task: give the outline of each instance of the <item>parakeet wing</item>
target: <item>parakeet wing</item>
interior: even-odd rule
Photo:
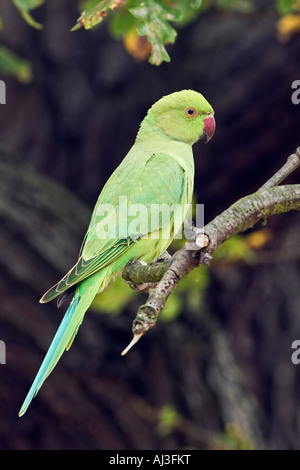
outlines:
[[[174,203],[181,204],[184,188],[184,170],[174,157],[167,154],[157,154],[149,157],[142,166],[137,161],[135,166],[131,165],[123,168],[122,181],[110,177],[108,186],[104,187],[94,211],[92,217],[79,258],[75,266],[65,275],[63,279],[46,293],[41,300],[46,302],[51,300],[73,285],[81,281],[111,263],[126,251],[142,236],[161,228],[167,223],[173,224],[173,213],[166,212],[164,216],[161,211],[161,204],[171,207]],[[102,212],[104,201],[110,201],[111,190],[113,190],[114,198],[116,204],[114,213],[106,214]],[[115,196],[125,196],[124,203],[126,203],[126,214],[122,213],[122,209]],[[144,210],[141,205],[148,210],[144,217],[137,217],[142,223],[136,224],[138,209]],[[105,239],[99,237],[105,233]],[[110,191],[106,198],[105,191]]]

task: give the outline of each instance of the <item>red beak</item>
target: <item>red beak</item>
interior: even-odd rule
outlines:
[[[213,137],[215,130],[216,125],[215,122],[214,116],[211,114],[204,118],[204,132],[206,135],[206,142],[207,144],[212,137]]]

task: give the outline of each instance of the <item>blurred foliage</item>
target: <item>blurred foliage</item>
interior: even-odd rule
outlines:
[[[81,28],[90,29],[100,24],[107,16],[109,23],[109,29],[111,36],[117,39],[121,38],[127,51],[138,61],[149,59],[150,63],[156,65],[170,61],[170,57],[166,49],[167,44],[174,44],[177,34],[174,24],[178,27],[185,25],[196,19],[198,15],[213,7],[218,9],[241,14],[252,14],[256,8],[250,0],[148,0],[141,1],[135,0],[80,0],[79,4],[80,16],[71,31],[77,30]],[[281,17],[278,21],[277,26],[280,40],[288,40],[292,34],[300,31],[300,0],[274,0],[274,8]],[[46,0],[6,0],[12,2],[27,23],[33,28],[42,29],[43,25],[34,19],[31,12],[44,4]],[[1,61],[0,70],[7,74]],[[18,79],[23,74],[11,73]],[[3,23],[0,17],[0,28]],[[15,67],[19,64],[16,60]]]
[[[279,38],[284,42],[288,41],[290,39],[292,35],[300,31],[300,14],[289,14],[291,15],[286,15],[284,16],[278,21],[277,26],[278,31],[279,35]]]
[[[164,61],[169,62],[170,58],[165,46],[175,42],[177,33],[171,23],[175,23],[179,26],[185,25],[192,21],[201,13],[206,10],[213,4],[218,8],[247,13],[254,11],[252,4],[249,0],[217,0],[213,2],[208,0],[192,0],[188,2],[184,0],[163,1],[159,0],[146,0],[142,2],[135,0],[104,0],[100,2],[96,0],[83,0],[80,4],[82,13],[72,31],[81,27],[89,29],[102,22],[104,17],[110,15],[110,31],[114,37],[123,39],[126,48],[138,61],[148,56],[150,64],[159,65]],[[147,40],[139,41],[141,37]]]
[[[252,250],[248,245],[246,239],[243,235],[238,234],[228,240],[218,247],[218,248],[214,254],[213,262],[218,262],[224,264],[230,264],[235,263],[238,261],[243,261],[249,264],[254,263],[256,259],[255,253]]]
[[[176,318],[187,309],[192,312],[199,312],[204,301],[206,289],[208,288],[210,280],[210,270],[203,265],[191,271],[181,280],[173,293],[168,299],[163,310],[160,314],[159,321],[170,321]],[[228,240],[219,247],[214,254],[212,265],[214,269],[221,265],[241,262],[249,264],[254,264],[257,260],[256,250],[260,249],[266,245],[272,237],[272,232],[267,228],[263,228],[246,234],[239,234]],[[181,248],[175,244],[175,249]],[[183,294],[188,293],[188,295]]]
[[[130,404],[134,409],[144,420],[155,424],[157,433],[161,436],[166,436],[174,432],[178,431],[184,434],[188,441],[199,442],[199,448],[203,448],[203,443],[207,449],[214,450],[253,450],[254,448],[252,441],[242,428],[237,423],[233,422],[226,424],[223,432],[217,435],[206,430],[198,423],[185,418],[182,414],[178,412],[175,406],[171,403],[166,403],[158,410],[152,407],[146,402],[140,398],[136,397]],[[192,449],[188,444],[185,448]]]
[[[105,17],[109,15],[111,35],[123,39],[126,49],[138,60],[143,60],[149,56],[149,62],[155,65],[159,65],[164,61],[169,62],[170,58],[164,46],[175,42],[177,33],[171,23],[175,23],[179,26],[185,25],[192,21],[200,14],[212,7],[222,10],[245,14],[253,13],[256,9],[250,0],[193,0],[189,1],[183,0],[146,0],[142,2],[135,0],[89,0],[81,0],[80,5],[81,14],[72,30],[82,28],[89,29],[101,23]],[[275,7],[279,15],[287,15],[293,12],[296,4],[295,0],[275,0]],[[140,37],[146,39],[141,42]]]
[[[43,4],[45,0],[11,0],[21,15],[27,23],[31,26],[36,29],[42,29],[43,25],[37,22],[32,16],[30,12],[30,11],[35,9],[39,7]]]
[[[9,49],[3,45],[0,45],[0,71],[5,75],[14,77],[20,82],[24,84],[31,82],[33,77],[31,65],[29,61],[18,56]],[[39,30],[43,28],[43,25],[37,22],[31,15],[31,10],[38,8],[44,3],[44,0],[11,0],[11,1],[19,12],[25,21],[32,27]],[[1,17],[0,20],[0,31],[2,31],[5,26]]]
[[[4,46],[0,46],[0,69],[3,74],[8,76],[12,76],[20,82],[25,84],[31,82],[32,78],[32,71],[30,62],[17,56],[10,50]]]
[[[172,295],[168,299],[163,309],[160,314],[159,321],[171,321],[178,317],[182,313],[184,314],[185,309],[194,312],[199,312],[203,303],[206,289],[207,289],[209,282],[209,270],[204,266],[202,265],[193,270],[181,279]],[[189,295],[184,296],[184,292]]]
[[[179,427],[182,422],[182,418],[175,408],[172,404],[166,404],[160,409],[158,413],[158,417],[157,430],[160,435],[166,435],[174,430]]]
[[[222,434],[214,438],[213,447],[214,450],[253,450],[253,445],[250,439],[236,423],[228,423],[225,428],[225,432]]]
[[[278,20],[277,25],[277,29],[279,34],[279,38],[282,42],[286,42],[296,33],[300,32],[300,0],[290,2],[290,0],[286,1],[281,0],[280,4],[281,2],[280,10],[282,17]]]
[[[300,0],[277,0],[277,10],[281,17],[277,23],[277,29],[279,34],[279,38],[282,42],[286,42],[290,39],[293,34],[300,32]]]
[[[299,2],[294,0],[277,0],[277,9],[279,13],[279,14],[284,15],[290,13],[296,6]]]
[[[223,264],[231,264],[240,261],[250,264],[254,264],[257,259],[255,250],[262,248],[272,237],[271,231],[266,228],[256,230],[246,235],[238,234],[228,240],[218,247],[214,254],[213,263],[216,264],[222,263]]]

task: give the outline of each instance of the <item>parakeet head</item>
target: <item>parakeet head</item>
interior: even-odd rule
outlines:
[[[158,101],[149,109],[148,114],[157,126],[164,134],[173,139],[187,143],[192,144],[206,135],[207,141],[213,136],[215,129],[214,111],[212,107],[200,93],[192,90],[183,90],[165,96]]]

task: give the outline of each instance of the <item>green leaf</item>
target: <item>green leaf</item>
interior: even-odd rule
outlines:
[[[295,4],[295,0],[277,0],[276,2],[277,10],[280,15],[284,15],[290,13],[294,10],[293,8]]]
[[[195,20],[200,13],[204,11],[209,6],[202,0],[188,0],[190,1],[182,0],[173,0],[172,3],[173,8],[176,8],[181,14],[180,20],[178,22],[178,26],[184,26]]]
[[[70,31],[74,31],[78,29],[83,27],[86,29],[90,29],[102,22],[103,18],[107,15],[107,10],[114,10],[125,3],[125,0],[102,0],[95,5],[92,3],[88,3],[88,5],[94,5],[90,8],[84,11],[80,17],[78,18],[77,23]]]
[[[174,43],[177,34],[174,28],[170,25],[169,21],[179,21],[181,16],[180,12],[163,4],[161,0],[145,0],[141,2],[137,2],[137,6],[129,10],[138,21],[137,27],[137,31],[140,36],[146,36],[152,47],[151,55],[149,61],[155,65],[159,65],[164,61],[169,62],[170,58],[165,48],[165,42]]]
[[[13,3],[19,8],[25,10],[31,10],[37,8],[43,4],[44,2],[44,0],[13,0]]]
[[[32,72],[30,63],[26,60],[18,57],[11,51],[4,46],[0,46],[0,69],[3,74],[13,76],[22,83],[28,83],[32,81]]]
[[[28,11],[19,9],[20,14],[27,23],[29,25],[36,29],[40,30],[43,29],[43,25],[39,23],[35,20],[34,19]]]
[[[31,26],[34,28],[39,30],[43,28],[43,25],[37,22],[31,15],[29,11],[38,7],[44,3],[44,0],[12,0],[12,1],[25,21]]]
[[[136,20],[133,16],[129,11],[129,10],[134,3],[132,0],[127,0],[126,4],[126,8],[119,9],[117,14],[111,15],[110,20],[110,32],[114,38],[123,38],[129,34],[130,32],[135,31]]]

